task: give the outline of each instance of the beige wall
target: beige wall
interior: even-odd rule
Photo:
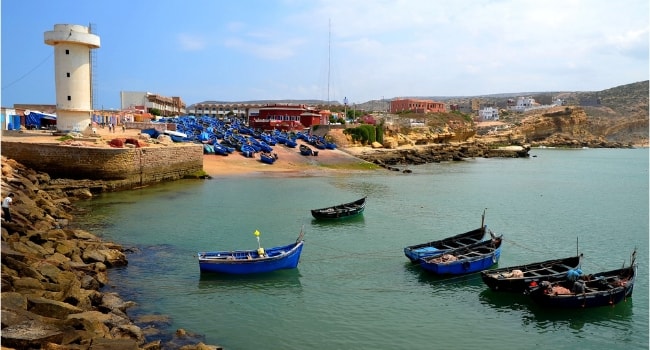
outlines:
[[[117,180],[121,182],[120,187],[125,188],[136,187],[157,182],[180,179],[186,175],[193,174],[203,169],[203,149],[201,145],[193,144],[166,147],[120,148],[103,148],[81,147],[2,141],[1,146],[2,155],[15,160],[35,170],[45,172],[54,178],[84,179],[95,180]]]

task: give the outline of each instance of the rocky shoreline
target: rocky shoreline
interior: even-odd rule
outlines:
[[[493,158],[497,157],[506,158],[524,158],[529,156],[530,145],[501,147],[493,147],[486,143],[474,142],[467,142],[456,144],[435,144],[424,146],[417,146],[409,148],[391,149],[374,149],[370,151],[355,153],[355,156],[369,162],[373,163],[391,170],[397,170],[396,166],[418,165],[430,163],[438,163],[444,161],[459,161],[469,158]]]
[[[108,281],[107,269],[128,265],[125,249],[118,244],[107,242],[87,231],[72,228],[69,224],[73,218],[73,200],[92,196],[91,188],[82,183],[71,184],[51,179],[48,174],[30,169],[10,159],[2,157],[2,194],[15,193],[11,209],[13,221],[8,223],[3,219],[1,232],[2,282],[1,304],[2,312],[2,349],[9,349],[185,349],[218,349],[222,347],[204,344],[201,337],[180,329],[172,335],[162,335],[161,330],[170,322],[162,315],[146,315],[134,320],[127,315],[127,309],[136,305],[114,293],[101,291]]]

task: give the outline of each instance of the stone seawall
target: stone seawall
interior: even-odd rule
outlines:
[[[1,142],[1,152],[3,156],[13,159],[35,170],[45,172],[54,178],[102,180],[113,182],[113,189],[126,189],[163,181],[176,180],[188,175],[200,172],[203,168],[203,150],[201,145],[192,144],[172,145],[165,147],[120,148],[80,147],[42,143],[24,142]]]

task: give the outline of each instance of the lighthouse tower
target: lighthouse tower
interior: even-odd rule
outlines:
[[[75,131],[87,133],[92,119],[93,106],[92,106],[91,61],[90,49],[100,48],[100,40],[99,36],[92,34],[89,28],[82,25],[56,24],[53,31],[44,32],[44,40],[46,44],[54,46],[57,123],[57,130],[65,132]]]

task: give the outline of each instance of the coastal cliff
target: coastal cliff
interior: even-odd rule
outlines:
[[[630,148],[634,146],[629,142],[618,141],[607,137],[615,132],[610,124],[600,124],[591,120],[584,109],[580,107],[565,107],[560,106],[529,113],[513,126],[495,131],[481,134],[478,138],[484,142],[497,143],[527,143],[534,147],[559,147],[576,148],[580,147],[599,148]],[[636,121],[635,127],[640,127],[643,121]],[[620,124],[615,124],[620,128],[625,128]]]

